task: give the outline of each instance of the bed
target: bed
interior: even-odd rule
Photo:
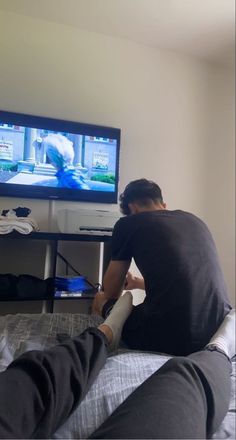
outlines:
[[[105,365],[83,401],[62,427],[59,428],[52,438],[57,439],[86,439],[115,409],[136,388],[169,359],[167,355],[121,349],[109,356]],[[66,313],[56,314],[26,314],[8,315],[0,317],[0,371],[4,370],[8,364],[23,352],[34,349],[45,349],[57,344],[57,333],[66,333],[73,337],[79,334],[89,326],[97,326],[103,321],[100,317],[92,315],[72,314]],[[214,434],[213,439],[235,439],[235,415],[236,411],[235,402],[235,361],[234,359],[231,379],[232,383],[230,404],[228,412],[218,431]]]

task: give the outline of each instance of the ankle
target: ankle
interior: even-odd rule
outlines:
[[[222,354],[227,358],[230,363],[231,363],[231,359],[228,355],[225,350],[224,350],[218,346],[216,345],[218,344],[210,343],[212,344],[208,344],[204,349],[204,350],[212,352],[215,351]]]
[[[104,324],[101,324],[98,328],[106,337],[108,341],[108,344],[111,344],[113,340],[113,333],[111,329],[108,325]]]

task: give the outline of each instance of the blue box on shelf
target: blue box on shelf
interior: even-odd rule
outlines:
[[[56,298],[89,297],[93,297],[97,291],[97,287],[91,283],[83,276],[55,276],[55,290],[54,297]]]

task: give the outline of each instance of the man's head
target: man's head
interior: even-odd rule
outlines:
[[[130,182],[126,187],[124,191],[120,196],[120,207],[121,211],[124,215],[128,215],[133,214],[144,211],[156,210],[161,209],[166,209],[166,205],[163,201],[162,194],[160,187],[154,182],[143,178]]]

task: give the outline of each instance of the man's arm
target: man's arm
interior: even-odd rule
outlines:
[[[116,299],[119,297],[123,290],[127,273],[130,266],[130,261],[121,261],[111,260],[104,276],[103,285],[104,295],[106,299]]]

